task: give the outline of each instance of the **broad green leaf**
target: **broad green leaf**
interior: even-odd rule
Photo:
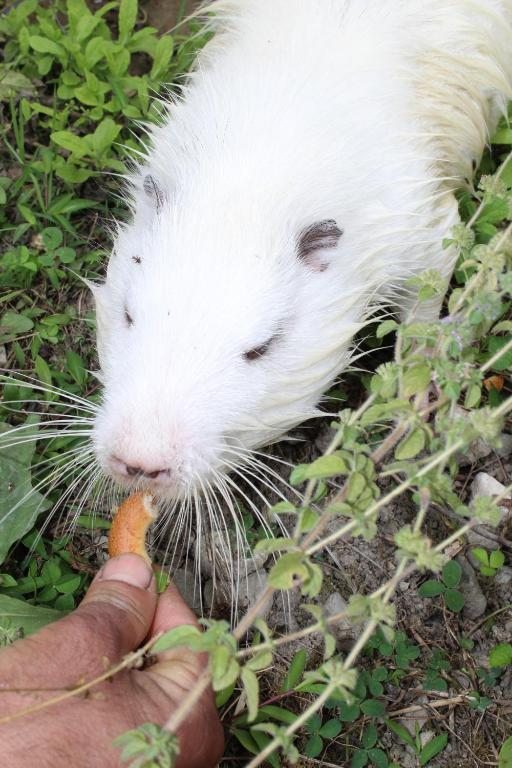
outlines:
[[[376,768],[388,768],[389,764],[388,759],[386,753],[381,749],[377,748],[373,748],[368,750],[368,754],[371,764]]]
[[[386,708],[384,702],[380,701],[376,699],[368,699],[360,704],[361,711],[365,714],[374,717],[381,717],[385,712]]]
[[[308,740],[304,748],[304,754],[310,758],[314,758],[320,755],[324,747],[322,738],[317,734],[313,734]]]
[[[52,132],[50,136],[51,139],[54,143],[70,152],[78,158],[82,157],[88,153],[89,149],[88,143],[84,139],[74,135],[70,131],[62,130]]]
[[[364,768],[368,763],[369,758],[366,750],[359,750],[359,749],[355,751],[350,764],[352,768]]]
[[[247,667],[243,667],[240,673],[240,677],[243,684],[247,702],[248,716],[248,721],[250,722],[254,721],[258,713],[259,695],[259,684],[257,676],[252,670]]]
[[[373,723],[365,728],[363,732],[361,741],[362,745],[365,749],[369,749],[374,747],[377,742],[378,734],[377,729]]]
[[[489,338],[487,346],[489,357],[492,357],[502,349],[511,341],[512,336],[506,336],[504,337],[493,337]],[[504,354],[493,364],[493,370],[498,371],[509,371],[512,367],[512,350],[510,350]]]
[[[54,55],[61,59],[66,56],[65,49],[60,45],[45,37],[34,35],[29,37],[29,43],[32,48],[39,53],[46,53]]]
[[[308,466],[304,475],[306,479],[317,479],[334,477],[348,472],[349,468],[345,462],[340,456],[335,454],[331,455],[323,456],[317,459]]]
[[[87,379],[87,373],[82,358],[77,353],[72,350],[68,350],[66,354],[66,360],[67,368],[76,383],[83,387]]]
[[[500,550],[495,550],[490,553],[489,560],[489,564],[491,568],[498,569],[502,568],[505,562],[505,558],[504,553]]]
[[[411,432],[400,442],[395,451],[395,458],[400,461],[414,458],[424,449],[426,440],[425,431],[421,428],[417,428]]]
[[[29,438],[36,436],[38,431],[38,416],[30,415],[18,435],[23,435],[23,442],[16,446],[14,436],[16,432],[6,424],[0,424],[0,564],[4,561],[12,544],[20,540],[34,525],[37,515],[51,505],[40,493],[32,488],[30,466],[36,443]]]
[[[138,4],[137,0],[121,0],[119,10],[118,21],[119,41],[122,43],[127,43],[135,25],[137,17]]]
[[[512,144],[512,128],[502,128],[497,130],[492,139],[492,144]]]
[[[498,768],[512,768],[512,735],[504,742],[500,750],[498,760]]]
[[[450,588],[454,588],[458,586],[460,582],[462,575],[462,569],[459,563],[455,560],[451,560],[444,565],[441,573],[442,579],[446,586]]]
[[[509,643],[500,643],[491,650],[489,654],[489,665],[493,668],[504,667],[512,663],[512,645]]]
[[[151,649],[151,654],[157,654],[176,647],[182,646],[186,646],[194,650],[200,650],[201,633],[198,628],[190,625],[184,625],[170,630],[160,637]]]
[[[489,553],[484,548],[476,547],[471,549],[471,553],[476,560],[480,563],[485,566],[489,566]]]
[[[167,70],[172,56],[174,43],[173,38],[168,35],[163,35],[158,41],[155,47],[153,57],[153,63],[150,76],[153,80],[165,74],[166,70]]]
[[[32,330],[34,326],[34,324],[32,320],[26,316],[13,311],[7,311],[2,316],[0,320],[0,344],[14,340],[16,336],[24,334]]]
[[[464,596],[458,590],[449,588],[445,591],[444,598],[447,606],[451,611],[455,612],[459,612],[463,609],[465,602]]]
[[[304,554],[301,552],[290,552],[281,556],[279,560],[275,563],[270,572],[268,578],[268,584],[274,588],[287,590],[295,586],[297,579],[304,580],[309,576],[307,564],[304,560]]]
[[[7,101],[17,96],[23,92],[28,95],[33,94],[34,87],[31,81],[24,75],[20,72],[7,69],[0,65],[0,101]]]
[[[435,737],[424,746],[419,755],[420,766],[424,766],[445,748],[448,740],[448,733],[444,733]]]
[[[376,336],[379,339],[384,337],[398,328],[398,323],[394,320],[389,319],[383,322],[377,327]]]
[[[342,726],[340,720],[336,718],[331,718],[322,725],[319,731],[319,733],[323,738],[332,740],[338,736],[342,729]]]
[[[81,582],[81,578],[79,574],[68,574],[61,577],[54,585],[57,591],[64,595],[71,594],[77,591],[80,586]]]
[[[36,632],[46,625],[63,617],[64,613],[60,611],[39,606],[34,606],[22,600],[9,597],[5,595],[0,595],[0,627],[5,630],[10,629],[21,629],[24,636],[32,634]]]
[[[425,363],[420,363],[412,365],[404,373],[402,381],[403,393],[404,397],[408,398],[414,395],[423,393],[427,388],[430,382],[431,374],[429,366]]]

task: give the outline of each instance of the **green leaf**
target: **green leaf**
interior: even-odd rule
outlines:
[[[89,150],[88,144],[83,138],[76,136],[68,130],[53,131],[50,136],[51,140],[58,146],[63,148],[70,152],[78,158],[80,158],[87,154]]]
[[[389,764],[387,756],[383,750],[377,748],[373,748],[368,751],[368,755],[372,764],[376,768],[388,768]]]
[[[155,79],[165,74],[165,73],[168,68],[172,56],[174,43],[173,38],[168,35],[163,35],[158,41],[155,47],[153,57],[153,63],[149,78]]]
[[[400,461],[410,459],[415,457],[424,449],[426,440],[425,431],[421,428],[416,428],[411,432],[400,442],[395,451],[395,458]]]
[[[417,394],[422,394],[426,390],[430,383],[431,373],[429,366],[425,363],[418,363],[408,368],[405,372],[402,380],[403,396],[407,398]]]
[[[489,565],[489,553],[484,548],[476,547],[471,549],[471,553],[475,559],[477,559],[482,565],[487,566]]]
[[[491,140],[493,144],[512,144],[512,128],[502,128],[497,130],[493,136]]]
[[[268,584],[274,588],[287,590],[292,588],[296,583],[298,579],[302,580],[307,579],[309,574],[306,562],[304,560],[304,554],[301,552],[290,552],[281,556],[279,560],[275,563],[270,572],[268,578]]]
[[[495,550],[490,553],[489,560],[489,564],[492,568],[497,569],[502,568],[505,562],[505,558],[504,553],[500,550]]]
[[[18,336],[33,330],[34,324],[32,320],[26,316],[13,311],[6,311],[0,320],[0,344],[14,340]]]
[[[338,455],[333,454],[318,458],[307,467],[304,477],[307,479],[312,479],[329,478],[348,473],[349,472],[349,468],[344,460]]]
[[[308,659],[308,655],[306,649],[301,649],[295,653],[290,664],[289,670],[281,685],[281,692],[283,692],[294,689],[297,684],[301,681]]]
[[[308,740],[304,748],[304,754],[310,758],[314,758],[320,755],[323,750],[323,739],[317,734],[313,734]]]
[[[424,746],[419,755],[419,761],[421,766],[425,765],[445,748],[448,740],[448,733],[444,733],[435,737]]]
[[[501,748],[499,753],[498,764],[498,768],[512,768],[512,735],[504,742]]]
[[[451,560],[443,566],[442,573],[441,572],[442,579],[446,586],[450,588],[454,588],[458,586],[460,582],[462,575],[462,569],[459,563],[455,560]]]
[[[386,719],[385,722],[388,728],[406,744],[412,748],[414,752],[417,752],[415,741],[405,726],[402,725],[396,721],[390,719]]]
[[[364,749],[355,751],[351,761],[351,768],[364,768],[368,763],[368,754]]]
[[[440,582],[436,580],[428,580],[420,586],[418,590],[418,594],[422,597],[428,598],[432,598],[440,595],[444,593],[445,589],[444,585]]]
[[[57,591],[64,595],[71,594],[75,592],[79,589],[81,582],[81,578],[79,574],[67,574],[69,575],[62,576],[54,585]]]
[[[365,714],[372,717],[381,717],[385,712],[386,708],[384,702],[380,701],[376,699],[369,699],[364,701],[360,705],[361,711]]]
[[[491,668],[504,667],[512,663],[512,645],[509,643],[502,643],[495,646],[489,653],[489,664]]]
[[[157,654],[176,647],[186,646],[194,650],[199,650],[202,634],[198,628],[190,625],[184,625],[170,630],[160,637],[151,649],[151,654]]]
[[[384,337],[390,333],[394,331],[399,327],[397,321],[389,319],[379,324],[376,331],[376,336],[379,340]]]
[[[121,126],[116,124],[109,116],[101,121],[94,132],[90,137],[92,147],[94,154],[97,158],[101,157],[111,146],[117,137],[121,129]]]
[[[12,544],[20,540],[33,526],[38,514],[48,508],[50,504],[41,494],[32,488],[30,467],[36,443],[31,438],[36,436],[38,431],[38,417],[34,415],[28,417],[22,428],[23,442],[17,446],[13,439],[15,432],[7,424],[0,424],[0,564],[4,561]],[[13,440],[8,450],[2,449],[2,445],[8,445]]]
[[[258,713],[259,695],[259,684],[257,676],[252,670],[247,667],[243,667],[240,674],[246,696],[248,713],[248,721],[250,722],[254,721]]]
[[[137,17],[138,4],[137,0],[121,0],[119,10],[118,21],[119,41],[122,43],[126,43],[129,39],[135,25]]]
[[[325,722],[320,729],[319,733],[323,738],[332,740],[338,736],[342,729],[341,722],[337,718],[332,718]]]
[[[76,383],[83,387],[87,380],[87,373],[82,358],[77,353],[72,350],[68,350],[66,354],[66,365],[68,370]]]
[[[44,245],[47,250],[53,250],[62,244],[63,237],[62,231],[56,227],[47,227],[41,233]]]
[[[463,609],[465,602],[464,596],[458,590],[452,589],[448,589],[445,591],[444,598],[447,606],[451,611],[455,612],[459,612]]]
[[[492,357],[507,345],[512,338],[512,336],[507,336],[503,337],[492,337],[488,339],[487,347],[489,354],[489,358]],[[493,364],[493,370],[498,371],[509,371],[512,367],[512,350],[510,350],[503,355]]]
[[[20,629],[25,636],[35,633],[48,624],[61,618],[65,613],[52,609],[39,606],[34,606],[22,600],[9,597],[5,595],[0,595],[0,627],[3,629]]]
[[[374,747],[377,742],[378,734],[377,729],[373,723],[365,728],[363,732],[361,741],[362,745],[365,749],[369,749]]]
[[[64,58],[66,55],[65,49],[61,46],[48,38],[36,35],[29,37],[29,43],[32,48],[39,53],[45,53],[52,54],[60,58]]]

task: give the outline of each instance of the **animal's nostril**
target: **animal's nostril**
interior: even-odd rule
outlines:
[[[133,476],[140,474],[144,474],[142,469],[139,467],[135,467],[127,465],[126,464],[126,468],[128,475]]]
[[[149,478],[154,479],[160,474],[160,470],[154,470],[156,471],[149,472],[143,473]]]

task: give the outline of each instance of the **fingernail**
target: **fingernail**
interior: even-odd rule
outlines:
[[[123,582],[142,589],[147,589],[151,583],[153,576],[153,572],[151,566],[141,557],[137,555],[125,554],[108,560],[107,562],[99,572],[96,579],[100,581],[111,580]]]

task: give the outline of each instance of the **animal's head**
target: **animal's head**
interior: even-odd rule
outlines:
[[[312,415],[323,391],[342,366],[347,344],[354,330],[348,309],[340,327],[338,269],[332,269],[343,243],[343,224],[328,216],[283,216],[281,212],[234,199],[224,207],[211,205],[211,198],[170,201],[152,175],[141,176],[134,220],[118,232],[105,283],[94,289],[97,310],[98,348],[104,387],[103,403],[96,421],[94,439],[98,457],[105,470],[121,482],[132,482],[135,475],[166,497],[180,497],[194,490],[202,491],[219,476],[244,461],[251,449],[279,438],[288,429]]]

